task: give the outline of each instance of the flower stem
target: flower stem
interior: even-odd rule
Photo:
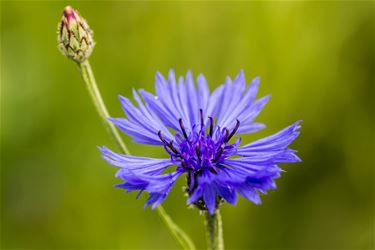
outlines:
[[[165,212],[164,208],[160,205],[156,207],[156,209],[159,215],[163,221],[168,227],[173,236],[180,244],[183,249],[188,250],[194,250],[195,246],[191,239],[187,236],[185,232],[175,224],[168,214]]]
[[[96,83],[94,75],[88,60],[78,63],[82,76],[86,84],[88,89],[96,108],[99,115],[103,121],[106,126],[108,131],[111,135],[121,150],[125,154],[130,155],[130,153],[117,130],[115,126],[110,122],[108,120],[110,117],[100,93]],[[179,243],[183,249],[188,250],[194,250],[195,248],[194,244],[184,231],[176,225],[160,204],[156,209],[159,215],[173,236]]]
[[[206,214],[206,221],[205,219],[207,237],[208,245],[208,249],[211,250],[224,250],[224,242],[223,238],[222,221],[220,211],[217,209],[213,215],[210,215],[207,211]]]
[[[86,84],[95,106],[99,115],[102,119],[107,128],[108,131],[123,152],[128,155],[130,154],[125,144],[122,140],[117,130],[114,125],[110,122],[108,120],[110,117],[99,90],[97,86],[95,78],[88,60],[86,60],[79,64],[81,72],[83,78]]]

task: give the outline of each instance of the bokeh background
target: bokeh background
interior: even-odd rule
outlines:
[[[303,162],[282,166],[287,172],[277,181],[278,189],[263,197],[263,205],[257,206],[241,198],[236,207],[226,205],[222,208],[226,248],[232,249],[374,249],[374,241],[374,5],[373,1],[231,2],[197,2],[59,1],[2,1],[1,6],[1,248],[7,249],[173,249],[178,247],[154,211],[142,209],[146,195],[135,201],[135,194],[124,194],[123,190],[112,188],[119,181],[114,178],[115,168],[108,165],[102,160],[96,146],[105,145],[115,149],[97,115],[75,64],[63,57],[56,48],[56,27],[64,7],[69,4],[78,9],[87,20],[95,33],[96,46],[91,61],[100,89],[112,116],[123,116],[117,95],[130,96],[132,87],[153,90],[154,74],[158,70],[165,74],[172,66],[179,75],[191,69],[194,74],[204,73],[212,89],[222,83],[227,75],[234,77],[241,68],[245,70],[248,82],[257,75],[262,76],[260,95],[272,93],[272,98],[257,120],[267,124],[267,128],[256,134],[245,136],[245,142],[273,133],[299,119],[303,120],[302,134],[291,147],[298,150]],[[164,203],[165,208],[178,224],[190,234],[198,247],[205,248],[205,235],[202,216],[194,209],[187,209],[181,180]],[[167,156],[160,148],[134,144],[124,135],[132,153],[140,155]]]

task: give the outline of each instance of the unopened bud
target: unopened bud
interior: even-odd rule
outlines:
[[[78,12],[68,5],[64,10],[62,18],[58,26],[58,47],[62,54],[67,57],[79,63],[84,61],[92,54],[93,48],[95,44],[93,38],[93,33],[84,18],[82,18]]]

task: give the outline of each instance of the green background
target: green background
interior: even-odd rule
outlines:
[[[262,197],[263,205],[257,206],[241,198],[236,207],[226,205],[222,208],[226,248],[231,249],[374,249],[374,3],[357,1],[257,2],[127,2],[2,1],[1,6],[1,246],[5,249],[108,249],[179,248],[154,211],[143,208],[146,195],[135,201],[135,194],[124,194],[123,190],[111,187],[120,181],[114,178],[115,169],[102,160],[96,146],[105,145],[115,149],[96,113],[76,66],[58,52],[56,42],[56,28],[64,6],[70,4],[81,12],[95,33],[96,46],[90,60],[104,99],[113,116],[123,116],[117,95],[130,96],[132,87],[153,91],[154,75],[158,69],[165,75],[172,66],[179,75],[191,69],[196,77],[201,71],[205,75],[212,89],[222,83],[227,75],[234,76],[243,68],[249,81],[257,75],[261,76],[260,95],[272,93],[272,98],[256,121],[267,123],[267,128],[259,133],[245,136],[243,141],[247,142],[275,132],[299,119],[303,120],[302,134],[291,147],[298,150],[303,162],[281,166],[288,171],[277,181],[278,189]],[[184,181],[182,177],[164,203],[165,208],[178,224],[190,234],[198,247],[205,248],[205,235],[202,216],[195,209],[186,209],[186,199],[182,191]],[[162,149],[132,143],[128,137],[124,135],[132,154],[166,157]]]

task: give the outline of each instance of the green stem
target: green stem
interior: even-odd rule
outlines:
[[[160,205],[156,207],[156,209],[159,215],[163,221],[167,226],[175,239],[179,242],[182,248],[187,250],[191,250],[195,249],[195,246],[191,239],[189,238],[183,230],[176,225],[161,205]]]
[[[216,210],[214,214],[210,215],[207,211],[206,214],[206,221],[205,219],[207,237],[208,245],[208,249],[211,250],[224,250],[224,242],[223,237],[222,222],[221,215],[219,210]]]
[[[87,86],[89,92],[91,96],[98,113],[101,118],[106,126],[108,131],[123,152],[128,155],[130,154],[125,144],[121,139],[120,135],[115,127],[112,123],[107,120],[110,118],[109,114],[102,98],[99,90],[97,86],[95,78],[88,60],[86,60],[79,64],[82,76]]]
[[[107,128],[107,129],[123,153],[130,155],[130,153],[117,130],[115,126],[110,122],[108,120],[110,117],[100,93],[96,83],[95,78],[88,60],[78,64],[81,71],[82,76],[86,84],[88,89],[96,108],[99,115],[103,121]],[[173,236],[179,243],[183,249],[187,250],[191,250],[195,249],[194,244],[184,231],[176,225],[160,204],[156,209],[159,215]]]

